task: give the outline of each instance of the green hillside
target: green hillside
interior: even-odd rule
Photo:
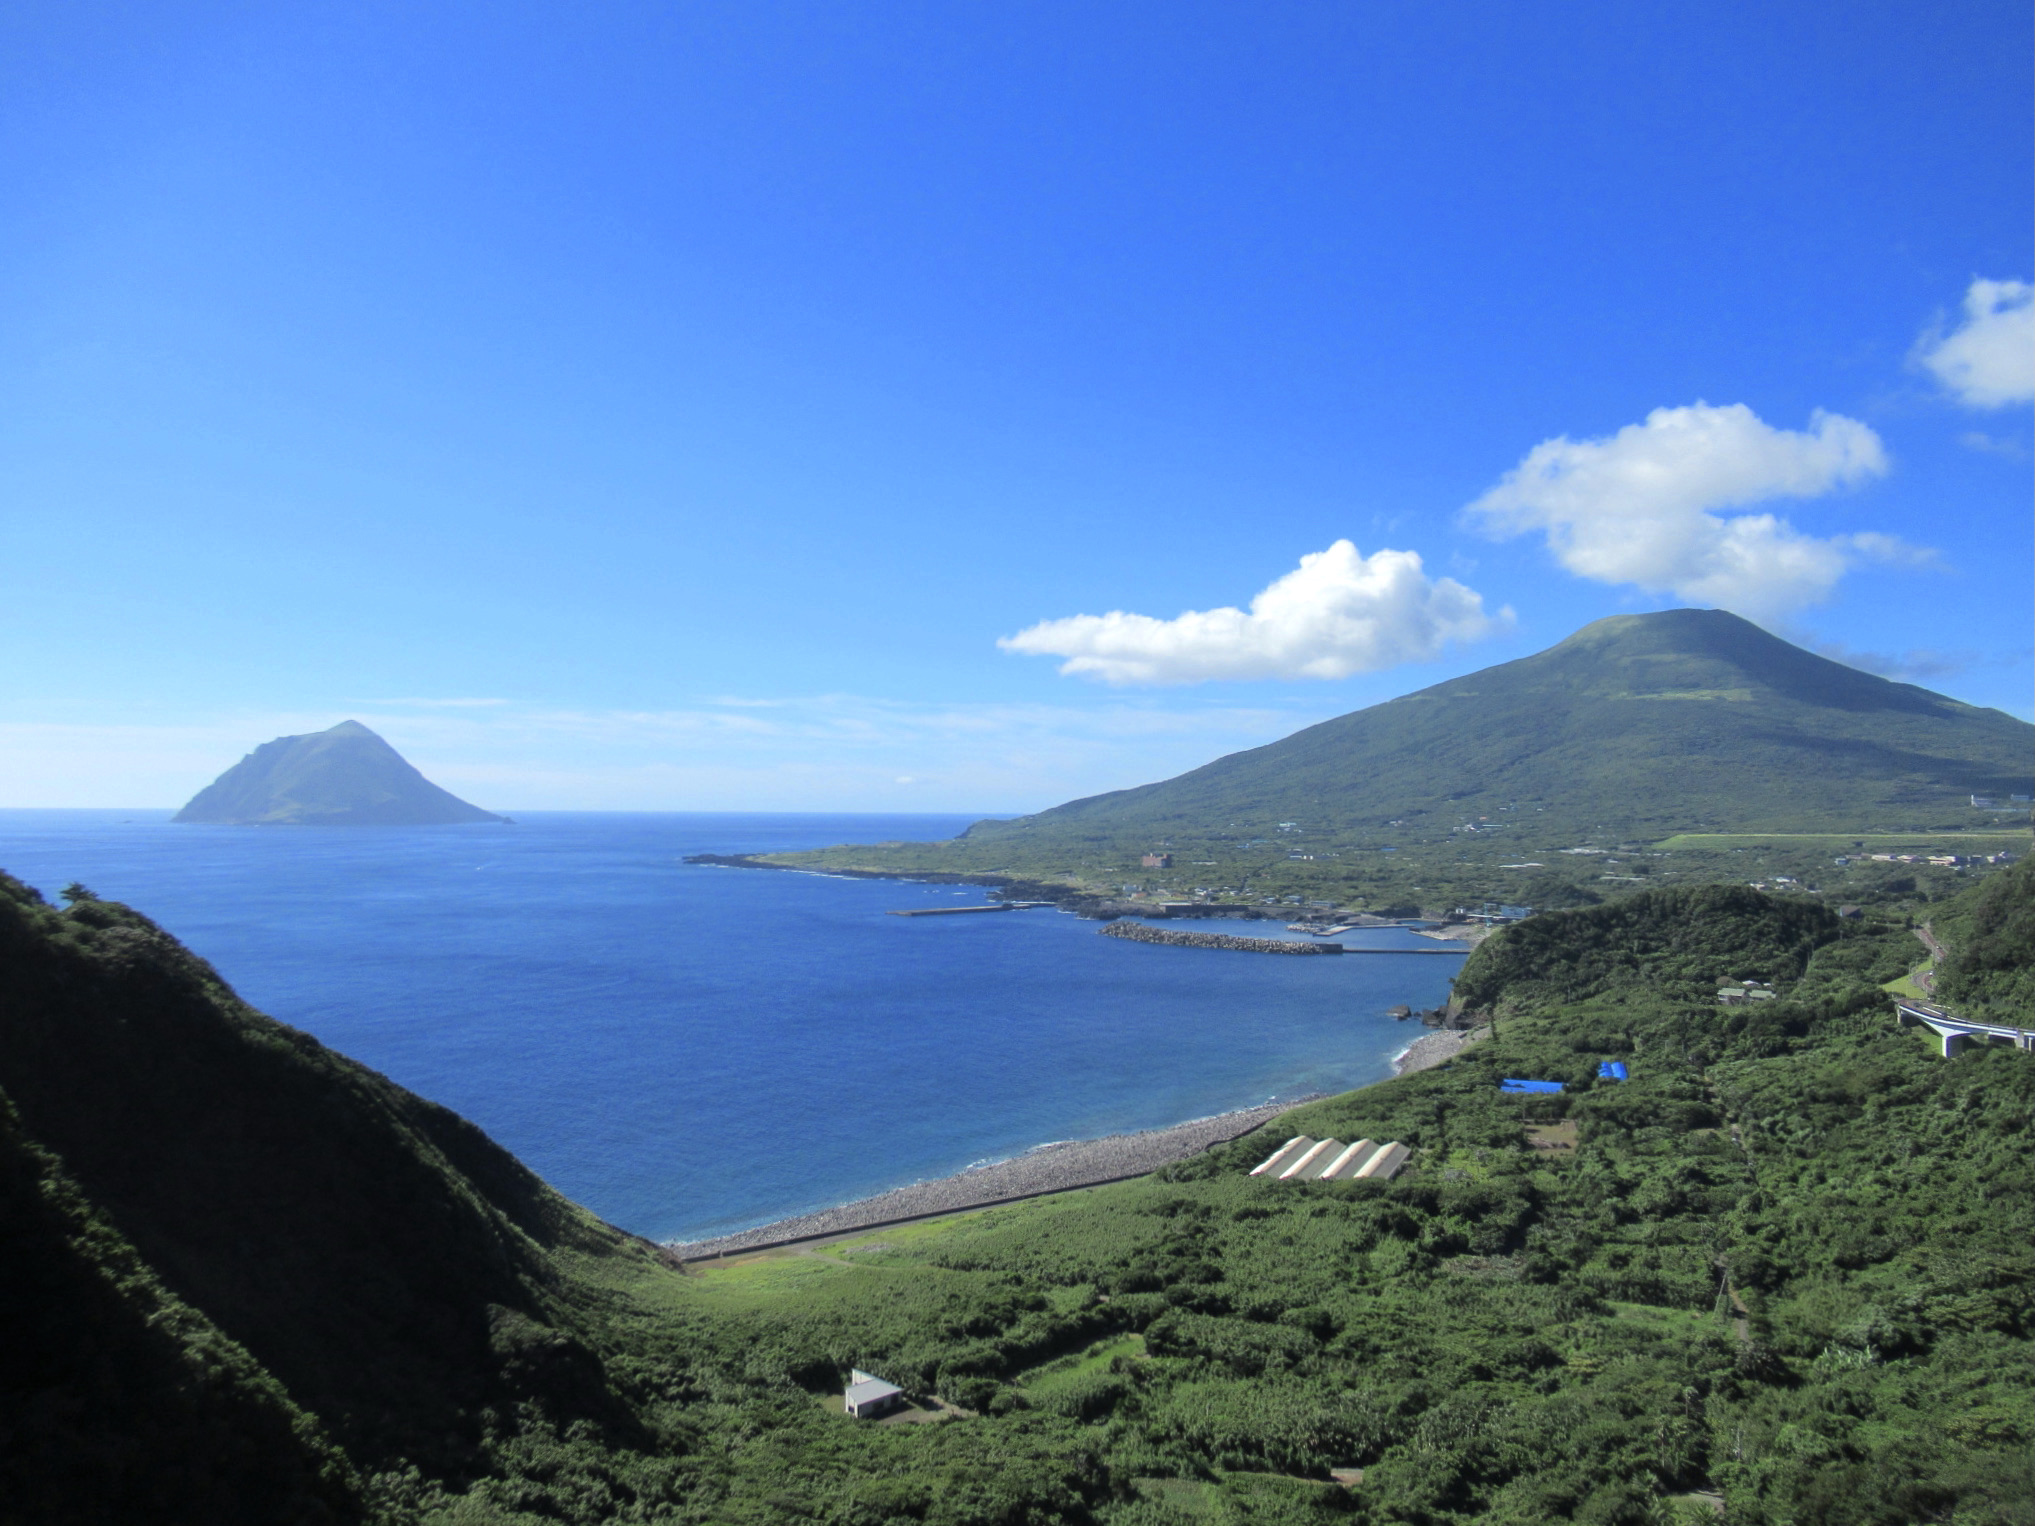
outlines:
[[[429,781],[377,733],[350,719],[318,733],[278,738],[260,746],[191,799],[174,819],[179,822],[254,825],[422,825],[502,821],[501,817],[467,803]]]
[[[334,1446],[364,1471],[409,1461],[454,1474],[480,1465],[488,1445],[486,1414],[529,1400],[532,1362],[555,1413],[627,1436],[635,1428],[570,1330],[584,1312],[560,1277],[558,1255],[648,1257],[651,1253],[559,1197],[472,1125],[238,1002],[208,966],[138,913],[74,887],[72,906],[60,913],[19,883],[0,878],[0,1096],[5,1096],[5,1175],[16,1200],[42,1199],[33,1239],[9,1243],[8,1278],[61,1289],[68,1303],[104,1310],[89,1323],[50,1327],[27,1298],[5,1304],[37,1343],[69,1341],[46,1359],[51,1372],[72,1368],[62,1401],[43,1395],[31,1415],[45,1439],[37,1476],[90,1479],[74,1487],[175,1495],[162,1454],[192,1448],[195,1519],[205,1519],[203,1480],[242,1451],[279,1475],[262,1485],[340,1496]],[[177,1407],[145,1416],[128,1455],[106,1453],[94,1391],[132,1369],[128,1405],[169,1392]]]
[[[859,844],[765,858],[771,865],[900,874],[1002,875],[1107,896],[1257,901],[1290,897],[1385,912],[1438,912],[1483,898],[1545,907],[1583,905],[1636,880],[1808,879],[1849,900],[1872,899],[1899,881],[1954,892],[1955,875],[1872,868],[1870,853],[1984,855],[2029,849],[2027,794],[2035,771],[2035,725],[1826,660],[1722,611],[1680,610],[1599,620],[1551,649],[1314,726],[1270,745],[1222,758],[1171,780],[1071,802],[1027,817],[979,822],[948,842]],[[1140,859],[1156,847],[1173,853],[1170,869],[1149,873]]]
[[[1741,887],[1668,888],[1517,925],[1474,952],[1457,987],[1498,1029],[1447,1066],[1305,1106],[1252,1137],[1142,1180],[683,1270],[560,1199],[467,1123],[239,1003],[211,970],[139,914],[75,890],[65,911],[0,878],[0,1499],[7,1522],[741,1523],[1482,1526],[1727,1520],[1740,1526],[2026,1526],[2035,1492],[2035,1173],[2026,1150],[2035,1058],[1994,1048],[1943,1060],[1923,1033],[1894,1026],[1880,984],[1914,963],[1913,911],[1930,914],[1963,978],[2008,1003],[2034,965],[2035,868],[2022,863],[1946,900],[1852,919]],[[1295,1133],[1404,1140],[1416,1153],[1395,1182],[1269,1184],[1245,1172],[1279,1138]],[[886,1373],[926,1404],[900,1425],[853,1422],[839,1413],[838,1385],[851,1365]],[[1720,1009],[1713,985],[1726,976],[1772,981],[1778,1000]],[[1519,1100],[1497,1089],[1508,1074],[1563,1080],[1564,1094]]]
[[[1601,619],[1546,651],[1326,722],[1264,747],[1225,757],[1170,781],[1079,800],[1014,822],[980,822],[967,836],[992,841],[1055,833],[1136,830],[1150,834],[1229,825],[1258,836],[1287,820],[1324,833],[1426,820],[1451,825],[1504,812],[1548,832],[1653,839],[1684,831],[1860,831],[1877,824],[1975,826],[1968,796],[2028,793],[2035,774],[2035,725],[1818,657],[1724,611],[1677,610]]]

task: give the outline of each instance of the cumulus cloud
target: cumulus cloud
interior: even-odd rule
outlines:
[[[1116,684],[1186,684],[1218,679],[1334,679],[1437,656],[1447,643],[1474,641],[1512,622],[1510,609],[1488,617],[1479,594],[1452,579],[1427,577],[1417,552],[1385,549],[1366,557],[1345,538],[1301,558],[1299,566],[1258,593],[1247,611],[1232,607],[1187,612],[1169,620],[1120,611],[1047,620],[997,642],[1009,652],[1065,657],[1059,671]]]
[[[1995,408],[2035,399],[2035,287],[2023,281],[1974,279],[1964,296],[1962,322],[1945,334],[1940,326],[1923,335],[1914,356],[1959,402],[1973,408]]]
[[[1877,434],[1859,421],[1818,410],[1806,431],[1775,430],[1746,407],[1698,404],[1658,410],[1607,438],[1576,441],[1563,436],[1541,443],[1466,511],[1471,519],[1498,537],[1541,531],[1560,564],[1579,576],[1721,606],[1768,622],[1825,598],[1848,569],[1862,561],[1918,561],[1929,556],[1889,536],[1873,533],[1818,537],[1803,534],[1772,513],[1715,513],[1778,498],[1809,498],[1884,474],[1888,461]]]

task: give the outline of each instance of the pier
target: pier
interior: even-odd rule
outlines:
[[[1464,957],[1470,952],[1470,948],[1393,948],[1353,947],[1345,945],[1342,950],[1347,954],[1358,955],[1362,954],[1404,956],[1445,956]]]
[[[993,913],[1050,906],[1055,903],[1044,901],[1013,901],[954,907],[941,907],[895,910],[889,911],[885,914],[901,917],[918,917],[966,914]]]

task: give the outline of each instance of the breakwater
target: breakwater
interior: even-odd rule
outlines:
[[[1101,935],[1164,945],[1290,955],[1339,955],[1345,952],[1344,946],[1337,943],[1304,943],[1275,939],[1243,937],[1225,934],[1177,931],[1149,927],[1138,923],[1119,921],[1111,923],[1100,930]]]
[[[888,915],[902,917],[948,916],[966,914],[1002,912],[1050,906],[1051,902],[1007,900],[979,905],[909,909],[888,911]]]

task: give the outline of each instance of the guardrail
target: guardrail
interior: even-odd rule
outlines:
[[[1944,1057],[1951,1058],[1976,1043],[2010,1045],[2025,1051],[2035,1051],[2035,1030],[2012,1025],[1992,1024],[1965,1019],[1935,1004],[1904,999],[1896,999],[1896,1026],[1927,1026],[1940,1037]]]

